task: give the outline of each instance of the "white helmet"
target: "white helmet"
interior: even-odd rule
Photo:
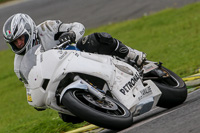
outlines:
[[[3,33],[5,41],[10,44],[12,51],[16,53],[17,54],[23,55],[24,54],[31,48],[35,45],[36,33],[36,26],[33,20],[27,14],[17,13],[19,14],[12,15],[12,16],[8,18],[3,27]],[[25,35],[25,45],[20,49],[17,48],[13,42],[15,40],[21,36],[24,35]]]

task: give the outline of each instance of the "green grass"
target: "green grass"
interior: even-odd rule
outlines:
[[[199,60],[200,52],[200,4],[196,3],[179,9],[168,9],[152,15],[143,17],[139,19],[110,24],[93,29],[86,30],[86,35],[95,32],[108,32],[114,37],[120,40],[125,44],[144,52],[147,53],[147,58],[150,60],[163,62],[165,66],[173,71],[182,77],[190,75],[200,66]],[[0,77],[0,107],[1,105],[0,114],[0,133],[8,133],[12,132],[17,133],[29,133],[40,132],[45,133],[67,131],[84,125],[87,123],[83,123],[74,125],[69,123],[67,124],[63,122],[59,119],[57,114],[55,111],[48,109],[45,111],[39,112],[35,110],[30,106],[28,104],[26,100],[26,93],[22,83],[17,79],[13,71],[13,64],[14,54],[10,50],[0,51],[0,68],[1,72]]]
[[[195,4],[179,9],[168,9],[160,12],[153,15],[143,17],[140,19],[127,21],[120,23],[113,24],[108,26],[101,27],[97,29],[89,31],[89,33],[96,31],[104,31],[109,33],[120,40],[125,44],[130,46],[136,49],[143,51],[147,54],[147,58],[150,60],[160,61],[164,63],[164,65],[171,69],[177,73],[182,77],[193,73],[195,69],[199,67],[198,59],[200,54],[199,49],[200,51],[199,43],[200,45],[200,15],[199,10],[200,4]]]

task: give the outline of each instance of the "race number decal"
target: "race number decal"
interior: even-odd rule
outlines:
[[[31,94],[27,94],[27,98],[28,102],[32,102],[32,99]]]

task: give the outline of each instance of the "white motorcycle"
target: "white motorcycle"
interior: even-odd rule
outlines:
[[[182,79],[174,73],[166,68],[160,63],[156,63],[151,61],[146,61],[142,70],[129,64],[120,59],[111,56],[82,52],[75,47],[74,46],[66,45],[68,43],[64,43],[59,46],[45,52],[40,51],[40,46],[35,46],[25,54],[20,70],[21,76],[26,87],[28,103],[32,106],[39,110],[50,108],[58,111],[64,121],[80,122],[80,121],[84,120],[104,128],[117,130],[129,127],[134,121],[133,117],[149,111],[156,106],[167,108],[170,108],[178,105],[184,102],[187,97],[187,91],[186,86]]]

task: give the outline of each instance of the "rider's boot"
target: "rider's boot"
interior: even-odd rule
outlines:
[[[131,61],[135,62],[136,65],[140,67],[141,67],[146,59],[146,54],[143,52],[139,51],[135,49],[133,49],[129,47],[128,46],[129,52],[128,54],[125,58],[125,59]]]
[[[137,50],[131,48],[125,45],[118,40],[116,38],[115,40],[117,43],[117,45],[115,49],[115,55],[116,55],[121,58],[125,59],[126,61],[132,65],[132,64],[136,64],[137,66],[141,67],[146,59],[146,54]]]

